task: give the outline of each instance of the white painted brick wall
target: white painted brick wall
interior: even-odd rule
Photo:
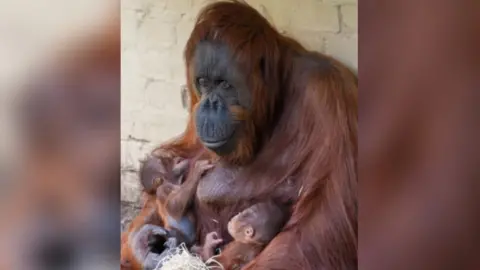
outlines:
[[[180,86],[185,83],[182,52],[198,11],[207,3],[216,0],[122,0],[122,128],[121,133],[122,155],[122,201],[136,201],[139,197],[137,178],[138,161],[156,145],[182,132],[185,126],[187,113],[181,106],[180,93]],[[256,8],[280,30],[299,40],[308,48],[331,54],[356,70],[358,53],[357,44],[357,0],[300,0],[290,1],[268,0],[246,0]]]

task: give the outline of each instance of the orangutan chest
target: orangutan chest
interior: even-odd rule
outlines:
[[[246,193],[243,189],[245,189],[245,186],[242,187],[238,176],[239,175],[237,171],[229,170],[221,168],[216,168],[201,179],[199,182],[196,195],[201,202],[210,203],[222,202],[225,203],[231,203],[237,200],[243,197],[238,195],[242,195]]]
[[[230,170],[222,168],[216,168],[200,180],[196,193],[197,199],[201,202],[209,204],[222,205],[235,204],[241,201],[254,201],[259,198],[274,197],[283,201],[288,201],[295,200],[298,194],[300,187],[299,179],[295,177],[288,177],[283,180],[279,178],[277,183],[271,179],[266,179],[266,177],[258,177],[258,179],[252,179],[246,176],[243,171]],[[267,186],[261,180],[269,180],[265,182],[272,183]]]

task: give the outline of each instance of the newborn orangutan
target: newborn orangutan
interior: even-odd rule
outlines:
[[[199,180],[205,172],[213,167],[207,160],[198,160],[194,161],[187,159],[180,159],[172,161],[175,164],[168,164],[168,162],[161,159],[156,160],[150,159],[143,164],[141,172],[141,181],[146,190],[148,188],[155,190],[157,205],[157,210],[163,222],[163,226],[167,230],[170,237],[175,237],[179,243],[185,242],[188,245],[194,241],[195,235],[195,229],[194,218],[189,211],[189,207],[193,199],[193,195]],[[155,245],[156,242],[163,242],[162,236],[156,241],[154,236],[150,242],[150,246]],[[194,168],[190,168],[192,164]],[[186,179],[188,175],[189,179]]]
[[[165,227],[169,230],[171,234],[176,235],[181,238],[181,242],[185,242],[189,246],[195,241],[196,235],[195,219],[191,209],[194,202],[194,198],[197,187],[200,180],[208,171],[215,166],[207,160],[198,160],[196,161],[191,161],[193,166],[185,181],[181,186],[164,183],[157,191],[157,199],[160,211],[163,211],[162,215],[166,224]]]
[[[184,243],[188,246],[192,244],[195,239],[195,221],[190,209],[194,193],[199,180],[203,174],[214,166],[205,160],[190,161],[192,160],[183,160],[173,165],[172,172],[162,171],[164,165],[152,162],[144,164],[144,169],[142,172],[142,184],[152,189],[156,189],[156,205],[155,210],[157,215],[161,218],[162,222],[151,223],[147,222],[136,231],[129,234],[129,243],[134,258],[140,262],[142,269],[147,270],[156,269],[161,259],[167,254],[169,250],[177,247],[180,243]],[[192,161],[193,168],[184,183],[181,178],[190,170],[189,166]],[[126,269],[137,269],[133,267],[128,268],[127,263],[124,263]]]
[[[145,159],[147,160],[141,162],[140,175],[140,182],[144,190],[145,191],[150,194],[154,194],[159,186],[160,186],[164,183],[171,183],[177,185],[181,185],[183,182],[185,177],[188,172],[190,161],[189,159],[185,159],[177,158],[173,160],[162,158],[154,158],[150,157]]]
[[[245,265],[256,257],[263,249],[281,230],[288,218],[288,208],[271,200],[270,201],[258,203],[241,212],[232,218],[228,224],[228,230],[234,241],[228,244],[225,248],[215,260],[221,263],[226,270],[233,269],[240,269]],[[191,251],[197,252],[205,261],[214,255],[214,249],[222,242],[214,231],[206,235],[205,243],[203,247],[194,247]],[[225,264],[230,261],[229,265]]]

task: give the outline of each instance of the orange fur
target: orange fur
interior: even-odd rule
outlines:
[[[194,113],[198,100],[194,86],[192,61],[196,44],[203,39],[214,40],[227,44],[243,74],[247,74],[248,85],[251,91],[253,105],[248,115],[237,108],[230,108],[236,119],[242,121],[243,135],[234,153],[220,159],[231,166],[242,167],[242,174],[234,179],[240,188],[237,193],[246,192],[235,204],[207,205],[197,201],[194,205],[199,239],[203,239],[207,232],[218,231],[227,242],[226,224],[233,215],[258,200],[270,196],[284,180],[292,176],[302,188],[294,202],[293,213],[286,226],[245,269],[356,269],[357,259],[357,158],[357,97],[358,85],[356,76],[342,64],[328,56],[306,50],[301,44],[289,37],[282,35],[255,10],[246,4],[236,1],[225,1],[208,5],[200,13],[185,49],[187,85],[191,96],[190,116],[185,133],[158,148],[173,155],[192,157],[204,151],[195,133]]]
[[[218,257],[215,257],[215,260],[221,264],[225,270],[239,270],[243,266],[254,258],[261,251],[263,247],[255,245],[243,243],[238,241],[233,241],[226,246],[224,250],[220,253]]]
[[[121,253],[120,257],[121,265],[121,269],[128,270],[141,270],[142,268],[141,264],[134,258],[130,245],[128,242],[129,236],[131,233],[135,232],[140,229],[143,225],[148,224],[152,224],[156,225],[163,226],[163,216],[159,216],[161,212],[158,207],[156,197],[147,193],[143,193],[144,199],[145,200],[142,208],[138,214],[131,222],[127,230],[122,232],[121,239]]]

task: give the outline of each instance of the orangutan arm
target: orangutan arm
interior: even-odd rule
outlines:
[[[200,180],[207,171],[213,168],[213,165],[206,160],[202,160],[195,163],[193,170],[188,176],[187,180],[180,188],[172,190],[170,194],[167,197],[165,207],[169,215],[178,221],[186,214],[186,210],[193,201]]]

